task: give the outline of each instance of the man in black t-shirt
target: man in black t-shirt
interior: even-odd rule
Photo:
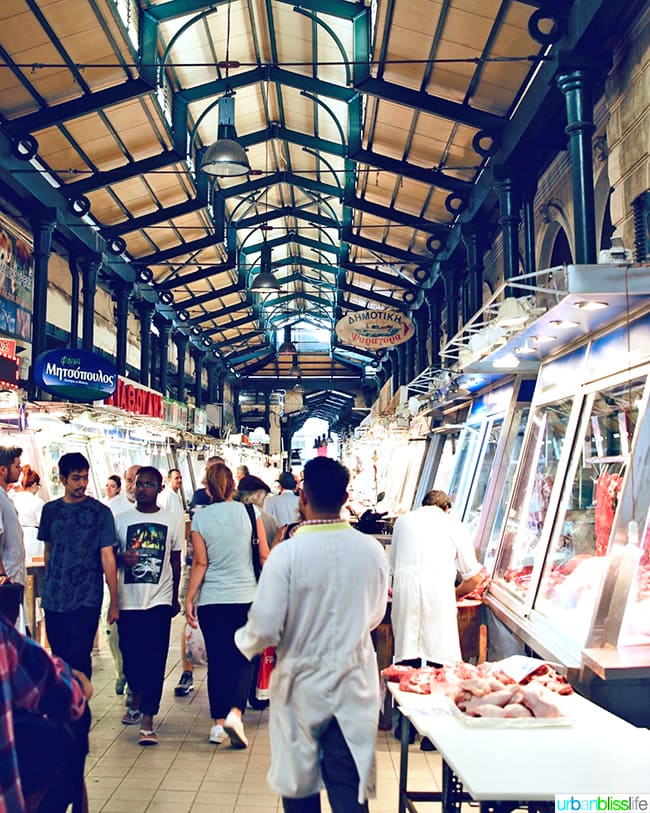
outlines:
[[[45,613],[46,632],[52,651],[90,679],[92,673],[91,652],[98,625],[103,596],[103,577],[105,577],[110,596],[108,615],[109,624],[116,621],[119,614],[117,598],[117,575],[114,551],[116,539],[113,515],[109,508],[85,493],[89,479],[89,463],[81,453],[67,453],[59,459],[59,478],[65,489],[64,496],[44,505],[37,537],[45,543],[45,572],[41,603]],[[76,755],[73,773],[73,813],[81,813],[86,807],[84,783],[84,763],[88,748],[88,733],[90,726],[90,713],[87,707],[83,717],[72,725]]]
[[[114,622],[118,616],[116,567],[113,548],[116,540],[113,516],[109,508],[86,494],[89,476],[89,463],[81,453],[70,453],[62,456],[59,462],[60,479],[65,489],[64,496],[48,503],[43,508],[38,536],[45,544],[45,572],[41,603],[44,610],[47,634],[54,653],[68,662],[73,667],[91,677],[91,654],[103,597],[103,577],[105,576],[110,595],[109,621]]]

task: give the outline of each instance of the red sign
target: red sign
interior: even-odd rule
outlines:
[[[161,394],[119,377],[115,393],[103,402],[107,405],[117,407],[132,414],[162,418],[163,412],[163,398]]]

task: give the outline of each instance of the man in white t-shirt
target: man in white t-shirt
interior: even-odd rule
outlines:
[[[158,505],[162,508],[168,510],[172,513],[184,518],[185,510],[181,491],[182,481],[182,476],[180,470],[176,469],[170,469],[168,474],[163,491],[158,495]]]
[[[136,504],[134,508],[121,513],[115,519],[119,548],[117,559],[119,566],[118,591],[120,612],[119,637],[126,677],[134,699],[121,720],[125,725],[140,724],[139,744],[145,746],[158,744],[152,718],[158,713],[162,693],[172,617],[179,613],[178,592],[180,577],[180,559],[184,538],[184,529],[179,517],[158,506],[157,499],[162,487],[162,474],[153,467],[146,466],[139,469],[135,482]]]

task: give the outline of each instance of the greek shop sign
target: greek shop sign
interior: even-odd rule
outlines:
[[[412,337],[414,333],[414,324],[407,316],[396,310],[362,310],[348,314],[336,323],[336,335],[343,341],[354,346],[371,349],[381,349],[385,347],[390,347],[403,343]]]
[[[159,418],[163,418],[163,398],[162,394],[150,389],[136,384],[122,377],[118,377],[117,385],[113,395],[104,401],[105,405],[116,407],[132,414]]]
[[[68,400],[79,402],[90,402],[106,398],[115,392],[118,378],[117,371],[113,364],[98,354],[86,350],[66,349],[58,349],[39,354],[34,363],[34,378],[37,385],[49,393]]]

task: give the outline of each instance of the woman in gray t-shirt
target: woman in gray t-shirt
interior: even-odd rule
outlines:
[[[208,665],[208,690],[212,723],[209,741],[220,745],[229,734],[233,747],[244,748],[248,745],[241,718],[245,709],[251,677],[250,665],[234,644],[234,631],[246,623],[247,615],[255,593],[256,582],[252,561],[252,522],[245,506],[232,500],[235,488],[232,472],[222,463],[208,469],[206,487],[212,502],[194,515],[192,522],[193,559],[185,605],[187,623],[194,627],[200,625],[205,642]],[[261,562],[268,556],[268,546],[261,518],[255,513],[256,526]]]

